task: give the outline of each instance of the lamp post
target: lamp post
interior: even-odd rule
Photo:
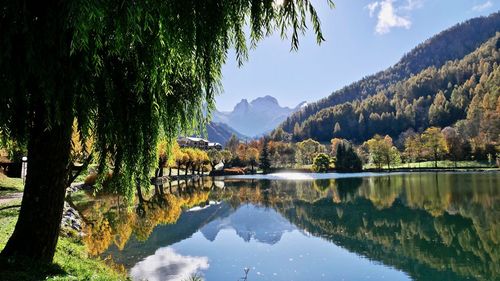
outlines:
[[[25,183],[27,171],[27,162],[28,158],[26,157],[22,157],[22,162],[21,177],[23,181],[23,185]]]

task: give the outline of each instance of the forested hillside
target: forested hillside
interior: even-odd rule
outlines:
[[[488,142],[497,141],[500,133],[500,103],[499,99],[500,71],[499,65],[500,59],[499,49],[500,43],[500,32],[475,51],[462,59],[448,62],[440,68],[430,67],[410,78],[380,89],[377,94],[371,95],[363,99],[357,99],[351,102],[345,102],[322,110],[305,120],[301,126],[297,125],[293,134],[296,140],[311,138],[321,141],[328,141],[333,138],[342,138],[361,142],[371,137],[375,134],[389,135],[394,138],[409,129],[421,131],[430,126],[445,127],[456,123],[457,129],[470,138],[481,136]]]
[[[474,89],[478,84],[489,89],[498,84],[498,74],[494,74],[498,64],[498,39],[493,39],[479,50],[475,50],[500,30],[500,12],[486,17],[476,18],[455,26],[437,35],[418,46],[404,57],[393,67],[361,80],[333,93],[328,97],[307,106],[287,119],[280,127],[293,135],[296,140],[304,139],[310,137],[327,142],[334,136],[362,141],[376,133],[386,133],[394,136],[411,127],[417,130],[432,124],[441,126],[448,125],[471,114],[465,112],[471,102],[477,105],[479,96],[484,94],[481,89]],[[448,108],[442,112],[436,109],[447,104]],[[432,114],[427,113],[433,103]],[[450,108],[452,101],[455,108]],[[477,95],[476,102],[472,99]]]
[[[208,141],[222,143],[220,144],[225,145],[231,137],[233,135],[234,135],[239,139],[243,140],[248,139],[248,137],[238,132],[234,129],[228,125],[224,123],[214,122],[209,122],[206,127],[207,132],[207,136],[209,140]]]

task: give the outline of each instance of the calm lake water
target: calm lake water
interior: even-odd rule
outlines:
[[[125,268],[133,280],[186,280],[195,273],[210,281],[238,280],[245,275],[243,270],[249,267],[248,280],[306,281],[321,280],[500,280],[500,173],[486,173],[418,173],[315,180],[306,178],[292,180],[236,178],[183,185],[181,189],[164,187],[164,195],[158,194],[142,207],[128,212],[116,198],[100,199],[86,206],[82,213],[92,223],[86,230],[90,233],[85,240],[91,254],[111,258],[117,266]]]

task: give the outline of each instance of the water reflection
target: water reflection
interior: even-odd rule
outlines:
[[[199,230],[207,240],[214,241],[221,230],[228,229],[234,230],[238,236],[246,242],[248,242],[253,239],[260,242],[272,245],[281,240],[282,235],[286,232],[291,231],[296,229],[293,225],[274,210],[267,209],[248,204],[242,206],[236,210],[229,217],[219,217],[205,225]]]
[[[191,276],[200,270],[208,269],[209,265],[207,257],[200,257],[184,256],[177,253],[171,248],[165,247],[167,248],[161,248],[156,251],[154,255],[149,256],[130,269],[130,277],[134,280],[163,281],[162,280],[182,281],[186,280]]]
[[[181,267],[166,262],[170,259],[179,261],[182,255],[162,247],[173,246],[194,256],[208,257],[211,267],[200,262],[193,271],[207,271],[208,276],[225,276],[218,273],[237,264],[234,260],[242,259],[255,265],[267,259],[266,253],[274,252],[276,258],[268,260],[277,272],[281,268],[294,269],[317,268],[316,272],[304,274],[272,276],[267,279],[253,272],[253,280],[308,280],[316,273],[319,279],[327,274],[332,277],[334,267],[344,262],[335,255],[324,255],[338,246],[348,251],[349,255],[363,258],[351,260],[360,275],[338,276],[347,280],[356,280],[367,275],[371,267],[363,263],[363,259],[372,260],[371,265],[383,264],[387,270],[373,269],[389,280],[399,280],[403,278],[392,271],[403,271],[411,280],[500,280],[500,270],[500,195],[500,175],[496,173],[441,174],[424,173],[358,178],[323,179],[312,181],[287,181],[226,179],[224,183],[207,180],[203,182],[158,190],[152,199],[130,213],[114,198],[101,199],[84,209],[83,213],[88,221],[86,244],[91,254],[111,255],[116,262],[131,268],[131,276],[136,280],[133,267],[152,274],[149,280],[178,280],[165,277]],[[327,262],[316,261],[312,257],[292,266],[279,260],[294,251],[300,256],[307,250],[313,251],[316,258],[331,259]],[[297,240],[286,248],[281,248],[291,239]],[[221,255],[234,255],[227,260]],[[242,272],[240,266],[234,272]],[[250,244],[250,248],[241,243]]]

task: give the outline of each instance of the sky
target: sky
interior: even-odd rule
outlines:
[[[249,51],[249,59],[242,67],[238,67],[233,50],[229,52],[227,61],[223,68],[223,93],[216,97],[217,108],[222,111],[230,111],[243,97],[249,100],[266,95],[275,96],[281,105],[293,107],[303,101],[314,102],[349,84],[369,75],[385,69],[393,65],[406,53],[422,42],[443,30],[471,18],[488,15],[500,9],[500,0],[334,0],[335,9],[329,8],[326,0],[312,0],[321,20],[323,33],[326,40],[319,46],[311,29],[301,38],[299,50],[295,52],[290,52],[290,40],[283,41],[278,34],[274,34],[260,42],[257,47]]]

